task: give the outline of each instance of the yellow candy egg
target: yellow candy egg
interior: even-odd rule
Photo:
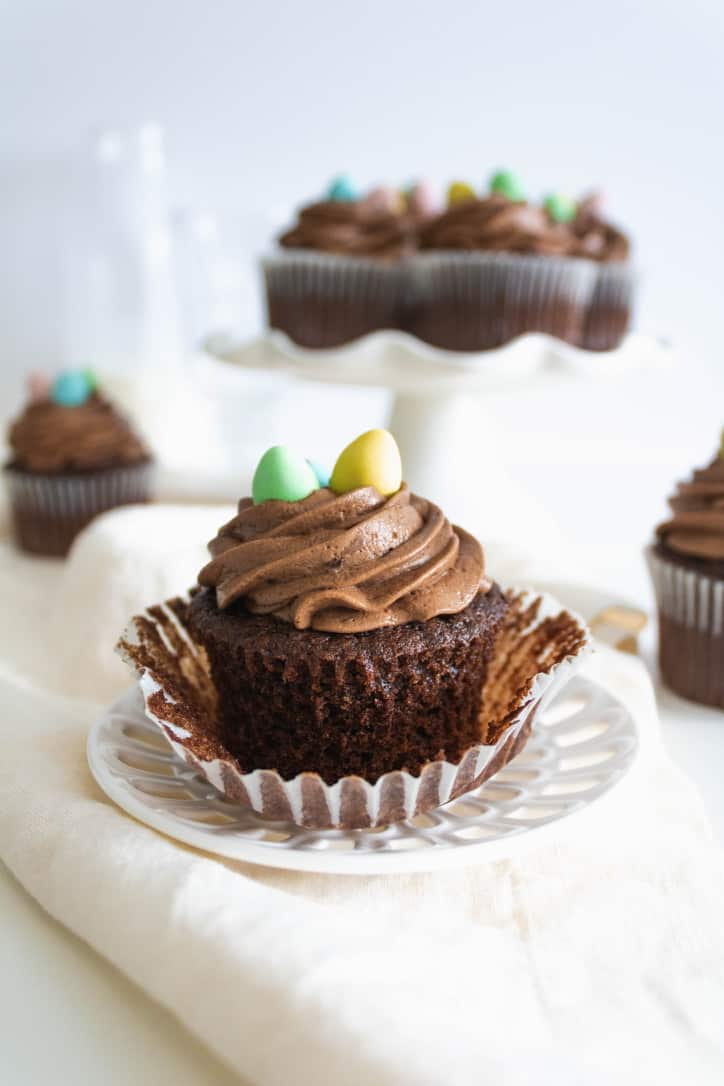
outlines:
[[[394,437],[385,429],[374,429],[360,435],[343,450],[335,463],[330,482],[330,488],[339,495],[364,486],[373,486],[384,496],[390,496],[399,490],[402,480],[402,472],[400,452]]]
[[[473,188],[468,183],[460,181],[454,181],[449,186],[447,192],[447,198],[448,206],[453,206],[473,200],[477,197]]]

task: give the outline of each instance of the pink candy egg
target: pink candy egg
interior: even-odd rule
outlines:
[[[51,380],[49,376],[41,371],[32,371],[27,378],[27,389],[31,402],[41,402],[50,398]]]
[[[442,211],[442,203],[433,185],[426,181],[420,181],[411,188],[408,195],[408,205],[412,214],[420,218],[430,218]]]

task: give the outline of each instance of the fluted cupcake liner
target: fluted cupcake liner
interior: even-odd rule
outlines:
[[[402,284],[401,262],[388,263],[370,258],[356,258],[316,252],[290,250],[271,255],[262,261],[266,290],[268,321],[270,327],[282,331],[302,347],[319,348],[337,346],[378,330],[398,327]]]
[[[291,822],[311,828],[369,828],[409,818],[440,806],[473,789],[495,774],[523,748],[537,715],[576,670],[590,648],[590,636],[579,618],[563,610],[553,598],[526,592],[510,592],[511,604],[496,643],[481,701],[481,732],[491,740],[470,747],[456,763],[439,760],[427,764],[416,775],[397,768],[372,781],[349,775],[329,785],[317,773],[301,773],[291,780],[285,780],[271,767],[242,767],[221,741],[217,698],[204,650],[196,644],[187,627],[188,597],[167,601],[134,618],[118,643],[118,651],[138,678],[147,717],[159,726],[177,755],[233,801],[270,820]]]
[[[49,556],[64,556],[79,532],[98,514],[118,506],[148,501],[152,470],[150,461],[137,464],[73,474],[41,474],[12,466],[5,468],[15,537],[21,548],[32,553]]]
[[[597,264],[595,284],[586,311],[580,345],[588,350],[601,351],[615,349],[628,331],[632,316],[635,281],[634,271],[626,261]]]
[[[404,328],[424,341],[445,349],[477,351],[498,347],[527,332],[543,332],[572,343],[578,343],[582,336],[587,307],[594,289],[596,269],[592,261],[575,258],[490,252],[439,251],[416,255],[408,262],[405,280]]]
[[[673,691],[683,697],[705,705],[724,708],[724,579],[709,576],[665,557],[651,547],[645,552],[656,596],[659,625],[659,664],[663,681]]]

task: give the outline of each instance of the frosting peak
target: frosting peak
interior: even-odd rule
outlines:
[[[667,547],[681,554],[704,559],[724,560],[724,459],[717,457],[706,467],[694,471],[690,480],[678,484],[676,492],[669,501],[673,516],[657,527],[657,536]]]
[[[254,506],[249,498],[240,501],[237,515],[221,529],[209,546],[212,559],[199,573],[199,584],[215,588],[218,607],[224,608],[240,599],[251,613],[272,615],[297,627],[340,633],[356,633],[462,611],[481,589],[487,592],[491,583],[485,578],[482,546],[462,529],[452,526],[437,506],[415,495],[404,485],[387,499],[373,487],[363,487],[338,495],[323,487],[299,502],[270,501]]]

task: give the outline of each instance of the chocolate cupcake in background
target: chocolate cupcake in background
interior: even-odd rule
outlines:
[[[152,458],[125,418],[116,411],[97,388],[94,376],[88,371],[70,371],[59,375],[53,382],[38,373],[29,380],[30,401],[20,416],[11,425],[8,438],[12,456],[4,469],[9,495],[15,537],[19,547],[31,553],[50,556],[65,556],[75,536],[98,514],[120,505],[148,501]]]
[[[347,180],[340,177],[330,188],[327,199],[302,209],[294,226],[278,239],[278,251],[263,261],[269,327],[285,332],[293,341],[308,348],[337,347],[375,330],[398,327],[402,283],[400,269],[401,259],[414,249],[414,220],[401,193],[389,188],[376,188],[363,197],[358,197]]]
[[[586,349],[600,351],[613,349],[619,344],[630,327],[635,285],[634,273],[630,263],[630,243],[623,232],[604,218],[601,210],[602,200],[599,194],[591,194],[580,201],[570,227],[577,240],[579,255],[596,262],[596,279],[585,317],[579,344]]]
[[[493,176],[490,193],[479,198],[470,187],[458,181],[449,187],[449,208],[419,231],[419,253],[409,264],[404,311],[404,327],[424,341],[446,349],[476,351],[498,347],[526,332],[543,332],[570,343],[600,349],[616,346],[627,328],[630,281],[623,276],[620,250],[626,243],[622,235],[606,224],[591,204],[579,204],[559,195],[549,196],[541,207],[527,202],[518,179],[506,170]],[[617,268],[614,276],[601,271],[615,259]]]
[[[659,621],[659,661],[662,679],[670,689],[681,696],[705,705],[724,708],[724,451],[723,447],[709,465],[694,471],[690,479],[679,484],[670,501],[672,516],[656,528],[656,542],[646,553],[657,602]]]

